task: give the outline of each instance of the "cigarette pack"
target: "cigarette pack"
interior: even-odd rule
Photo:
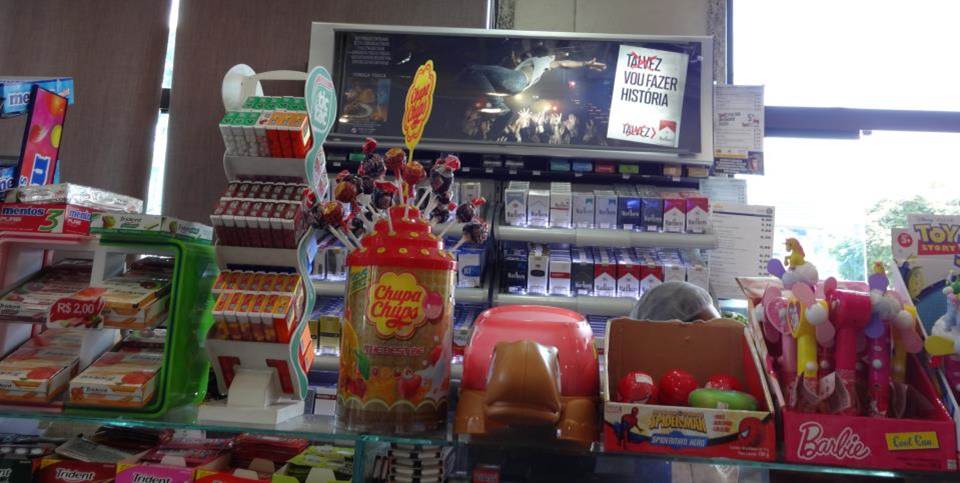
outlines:
[[[527,294],[548,295],[549,254],[544,251],[542,247],[537,247],[530,250],[528,257]]]
[[[686,207],[686,232],[699,234],[706,233],[709,228],[709,219],[710,215],[709,208],[709,200],[704,196],[694,194],[690,194],[685,197]]]
[[[622,229],[627,230],[638,230],[642,229],[642,213],[641,198],[635,189],[631,186],[622,185],[617,187],[616,191],[618,198],[618,219],[617,226]]]
[[[615,192],[608,190],[599,190],[594,192],[595,196],[595,227],[603,229],[618,229],[618,197]]]
[[[550,193],[550,227],[569,228],[571,224],[571,212],[572,198],[571,187],[569,183],[552,183]]]
[[[595,196],[593,192],[574,192],[572,195],[572,216],[571,223],[574,228],[585,228],[590,229],[594,228],[595,212]]]
[[[116,407],[142,407],[150,401],[156,389],[156,376],[162,365],[164,356],[161,352],[149,351],[107,352],[69,383],[69,403],[77,405]]]
[[[655,193],[648,191],[642,194],[641,202],[642,208],[642,230],[648,232],[658,232],[662,230],[664,218],[664,207],[663,200]]]
[[[528,196],[527,200],[528,206],[528,213],[527,220],[529,226],[538,227],[548,227],[550,218],[550,191],[546,190],[533,189],[528,191]]]
[[[571,258],[569,250],[551,250],[549,253],[549,293],[552,295],[558,295],[569,296],[571,292]]]
[[[683,233],[686,229],[686,202],[684,198],[677,193],[667,193],[663,195],[663,231],[670,233]]]
[[[527,292],[528,260],[529,253],[525,250],[505,250],[502,255],[500,267],[500,279],[501,292],[512,294],[522,294]]]
[[[640,267],[640,295],[664,282],[664,267],[658,259],[654,258],[646,258]]]
[[[505,220],[506,224],[512,226],[527,226],[527,194],[529,190],[529,183],[525,186],[515,185],[511,181],[511,185],[504,189],[504,198]]]
[[[617,263],[615,254],[609,250],[603,249],[595,249],[593,256],[594,262],[593,266],[594,268],[594,296],[617,297]]]
[[[594,271],[592,251],[582,248],[576,248],[571,250],[571,274],[574,294],[590,296],[594,294]]]
[[[663,268],[663,282],[680,281],[686,281],[686,271],[679,253],[676,249],[659,249],[657,255]]]
[[[464,203],[468,203],[474,200],[482,197],[482,186],[480,182],[460,182],[460,198]]]
[[[699,254],[692,250],[686,250],[681,252],[681,256],[686,270],[686,281],[692,284],[699,286],[705,290],[709,290],[709,267],[707,263]]]
[[[640,289],[641,267],[631,249],[623,249],[619,251],[617,261],[617,280],[616,284],[618,297],[630,297],[637,298],[640,294]]]
[[[457,286],[467,288],[476,288],[481,287],[483,270],[485,263],[485,255],[486,251],[485,247],[472,247],[462,246],[457,252],[457,267],[458,271]]]

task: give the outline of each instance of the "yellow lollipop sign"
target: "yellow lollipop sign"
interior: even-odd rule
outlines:
[[[436,73],[433,68],[433,60],[429,60],[418,68],[406,95],[404,115],[402,121],[402,131],[404,136],[405,144],[409,151],[409,159],[413,158],[413,151],[421,138],[426,124],[431,113],[434,90],[436,85]]]

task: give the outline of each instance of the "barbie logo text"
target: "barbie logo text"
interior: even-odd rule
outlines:
[[[819,423],[807,422],[799,426],[801,436],[796,455],[803,460],[812,460],[819,456],[828,456],[840,459],[853,459],[860,460],[868,457],[871,453],[870,449],[861,441],[860,436],[848,427],[844,427],[836,437],[828,437],[824,435],[824,429]]]

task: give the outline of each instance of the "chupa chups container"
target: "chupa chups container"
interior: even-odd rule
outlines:
[[[430,233],[430,226],[420,219],[416,209],[409,207],[409,218],[404,218],[405,206],[390,208],[393,232],[386,220],[380,220],[372,231],[361,240],[361,248],[352,251],[346,259],[349,272],[346,288],[345,312],[341,338],[337,407],[338,424],[350,430],[405,433],[431,431],[442,427],[446,419],[452,349],[452,315],[454,303],[453,293],[456,264],[451,254],[443,249],[442,240]]]

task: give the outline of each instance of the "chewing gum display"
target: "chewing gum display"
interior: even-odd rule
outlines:
[[[220,273],[213,287],[213,293],[217,295],[213,310],[215,324],[210,336],[219,339],[274,342],[288,342],[296,323],[300,318],[304,296],[300,276],[295,274],[233,271],[228,270]]]
[[[73,296],[89,287],[91,268],[91,263],[87,260],[71,260],[62,261],[46,269],[38,275],[24,282],[0,298],[0,321],[9,322],[46,323],[49,319],[51,311],[58,300]]]
[[[228,111],[221,120],[219,126],[227,155],[295,158],[305,157],[313,142],[304,98],[249,97],[242,111]],[[259,99],[255,103],[250,99]]]
[[[232,182],[221,197],[211,216],[211,222],[220,245],[294,249],[307,228],[301,201],[304,185],[279,183],[255,182]]]
[[[132,270],[120,276],[106,279],[99,285],[107,289],[103,296],[105,305],[101,314],[104,320],[104,326],[129,329],[139,329],[153,327],[164,319],[168,311],[170,288],[170,273]]]
[[[0,401],[24,404],[47,404],[65,389],[69,380],[77,371],[79,360],[79,345],[59,346],[53,338],[46,347],[25,346],[15,351],[0,362]]]

